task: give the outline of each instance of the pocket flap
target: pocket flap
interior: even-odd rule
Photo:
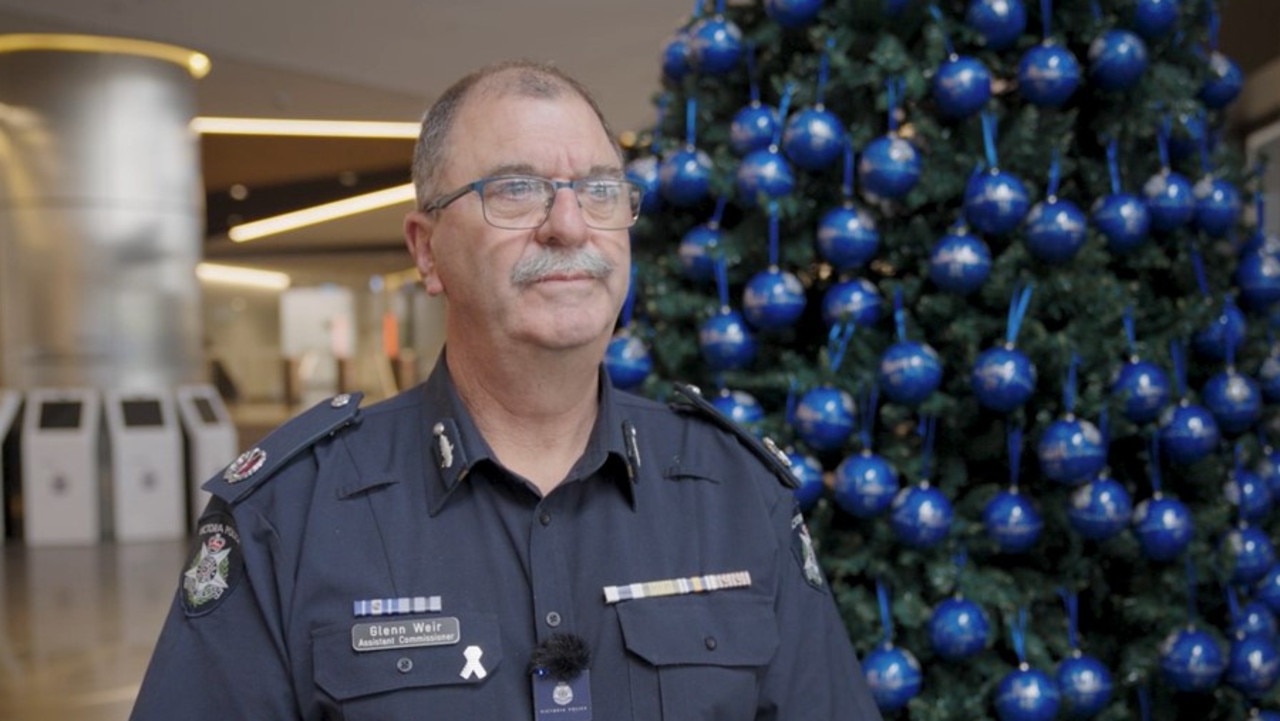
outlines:
[[[772,658],[779,644],[779,634],[770,598],[736,591],[718,593],[630,600],[618,603],[617,608],[626,645],[629,650],[655,666],[682,664],[704,664],[726,666],[762,666]]]

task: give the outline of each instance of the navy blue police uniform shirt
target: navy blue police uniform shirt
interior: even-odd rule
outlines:
[[[196,528],[197,538],[133,710],[133,721],[241,719],[452,720],[535,719],[528,663],[535,646],[557,633],[577,635],[589,648],[590,717],[596,721],[747,720],[878,721],[879,716],[810,545],[790,490],[735,434],[701,416],[617,391],[602,380],[598,418],[584,454],[563,483],[544,497],[497,461],[457,397],[442,361],[425,384],[365,409],[345,395],[293,418],[205,486],[214,496]]]

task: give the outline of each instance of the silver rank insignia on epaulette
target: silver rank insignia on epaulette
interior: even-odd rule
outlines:
[[[453,464],[453,453],[454,449],[446,431],[444,423],[437,423],[433,426],[432,433],[436,441],[435,453],[440,469],[449,469]]]
[[[812,587],[820,589],[824,587],[825,579],[814,549],[812,539],[802,514],[796,513],[792,519],[793,544],[797,559],[801,565],[805,579]]]
[[[261,468],[267,459],[267,453],[259,447],[254,447],[244,452],[228,465],[223,474],[223,479],[230,484],[234,484],[249,478]]]
[[[790,457],[782,450],[778,447],[776,443],[772,438],[765,436],[760,439],[765,448],[787,468],[793,470],[793,464]]]

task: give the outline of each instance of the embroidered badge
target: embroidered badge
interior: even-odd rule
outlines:
[[[197,529],[198,544],[187,563],[182,580],[182,600],[184,608],[188,615],[204,614],[214,609],[233,590],[243,573],[243,561],[240,546],[240,537],[231,517],[227,514],[217,513],[202,517]]]
[[[793,517],[791,524],[793,533],[793,547],[796,557],[802,568],[806,581],[815,588],[823,588],[825,584],[824,575],[813,547],[812,539],[806,525],[802,514],[797,512]]]
[[[250,477],[262,467],[267,457],[267,453],[260,448],[255,447],[243,453],[232,462],[226,469],[223,475],[224,480],[228,483],[233,484]]]

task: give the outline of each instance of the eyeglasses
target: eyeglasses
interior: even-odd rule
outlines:
[[[643,191],[639,184],[626,179],[606,177],[593,177],[562,181],[533,176],[504,175],[479,179],[426,203],[423,208],[424,213],[441,210],[473,190],[480,195],[484,220],[494,227],[514,230],[538,228],[547,220],[559,189],[572,188],[586,226],[601,230],[618,230],[631,227],[638,217]]]

